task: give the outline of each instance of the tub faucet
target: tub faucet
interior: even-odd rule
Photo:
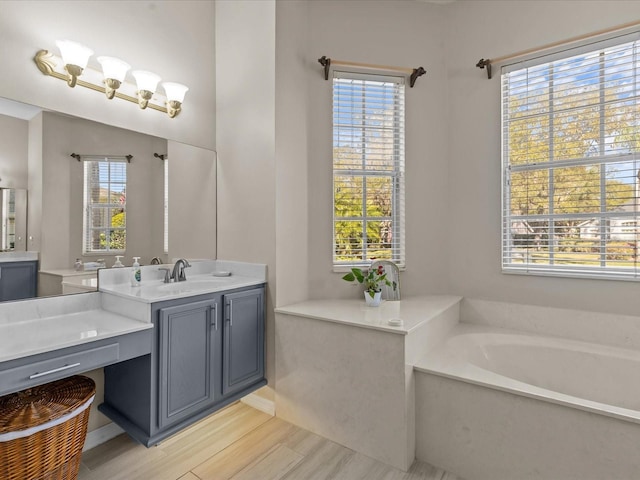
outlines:
[[[192,267],[186,259],[180,259],[176,261],[176,262],[173,268],[173,273],[172,271],[171,277],[175,282],[186,281],[185,268]]]

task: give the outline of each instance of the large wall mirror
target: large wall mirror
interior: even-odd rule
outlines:
[[[95,290],[96,280],[95,264],[102,263],[108,268],[114,264],[116,255],[121,255],[124,265],[131,265],[132,257],[139,256],[142,264],[149,264],[155,256],[163,263],[171,262],[171,253],[212,258],[215,251],[215,231],[210,242],[199,251],[183,244],[169,252],[168,193],[167,183],[171,184],[167,140],[157,137],[6,100],[0,98],[0,137],[3,147],[0,157],[0,216],[2,223],[0,234],[0,266],[22,252],[38,255],[38,297]],[[176,185],[191,181],[195,188],[186,190],[183,198],[176,201],[191,205],[204,190],[215,199],[215,167],[206,153],[200,156],[198,165],[176,180]],[[175,149],[183,157],[199,156],[180,143]],[[75,271],[77,258],[88,268]],[[209,183],[198,191],[198,181]]]

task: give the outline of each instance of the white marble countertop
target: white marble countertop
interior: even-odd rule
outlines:
[[[55,275],[65,277],[76,277],[80,276],[97,278],[97,270],[90,270],[86,271],[82,270],[77,271],[73,269],[56,269],[52,270],[40,270],[40,274]]]
[[[38,260],[38,252],[30,251],[10,251],[6,252],[0,252],[0,263],[7,262],[32,261]]]
[[[104,310],[100,306],[100,295],[94,294],[76,295],[46,298],[17,302],[7,302],[0,305],[0,362],[6,361],[126,334],[153,328],[153,324],[136,320]]]
[[[354,299],[336,299],[312,300],[276,308],[275,313],[291,315],[379,330],[397,334],[405,335],[422,323],[428,321],[449,308],[461,301],[462,297],[445,295],[435,295],[433,296],[420,296],[404,298],[399,301],[383,301],[379,307],[367,307],[364,300]],[[401,325],[390,325],[388,321],[401,320]]]
[[[147,303],[184,298],[192,296],[263,284],[265,280],[259,278],[236,275],[225,277],[215,277],[210,274],[206,275],[188,276],[186,281],[166,284],[161,280],[142,281],[140,286],[132,286],[128,284],[100,286],[99,291],[134,300]]]
[[[266,283],[266,265],[212,260],[208,261],[193,261],[190,268],[185,270],[187,280],[181,282],[163,283],[164,273],[158,269],[172,267],[172,265],[142,266],[142,280],[140,286],[132,286],[130,282],[131,268],[108,269],[100,270],[99,291],[125,298],[147,303],[176,299],[246,287],[260,285]],[[230,276],[215,276],[221,272],[227,272]]]
[[[97,290],[97,286],[98,282],[97,276],[86,278],[88,277],[82,277],[74,276],[70,277],[62,282],[62,286],[67,285],[85,288],[88,290]]]

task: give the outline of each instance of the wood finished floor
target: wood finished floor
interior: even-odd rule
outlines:
[[[83,454],[79,480],[311,480],[462,480],[457,477],[423,462],[415,462],[409,472],[403,472],[314,434],[240,403],[236,403],[148,450],[123,434]]]

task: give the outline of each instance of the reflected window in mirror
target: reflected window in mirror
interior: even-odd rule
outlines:
[[[127,164],[126,160],[106,158],[98,160],[84,160],[84,195],[83,254],[103,253],[107,252],[112,253],[124,252],[126,248],[126,194]]]
[[[164,203],[163,201],[164,209],[164,247],[163,249],[165,254],[168,254],[169,232],[168,206],[169,198],[168,181],[169,183],[169,173],[168,164],[169,160],[165,157],[163,160],[164,174]]]
[[[0,250],[12,250],[15,248],[16,226],[16,209],[15,190],[11,189],[2,189],[1,205],[2,219],[2,230],[3,234],[1,239]]]

